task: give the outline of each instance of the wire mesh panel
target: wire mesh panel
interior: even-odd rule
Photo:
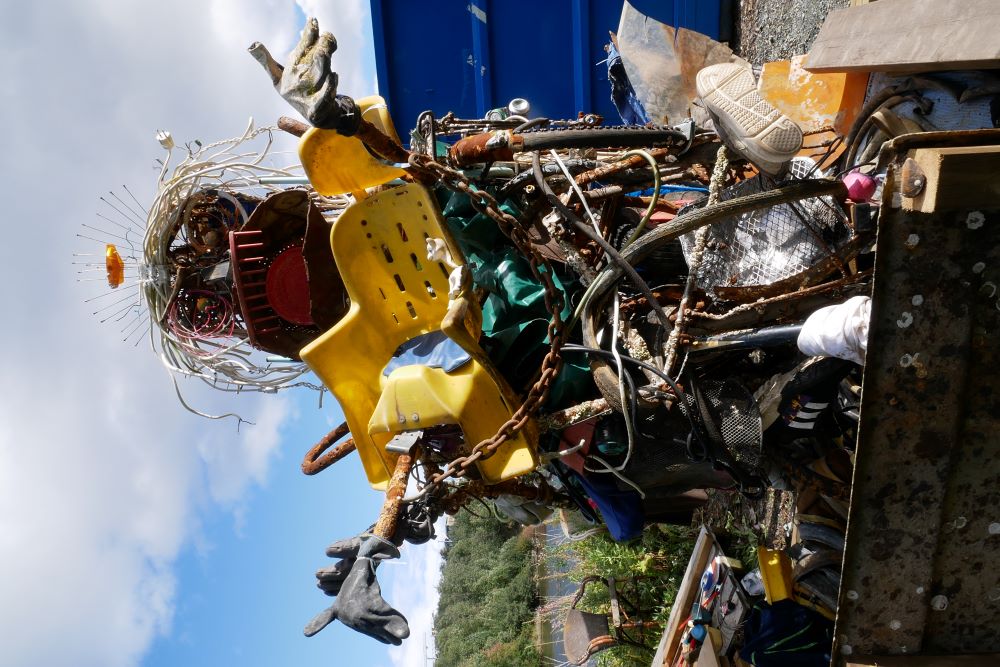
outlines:
[[[736,463],[749,472],[757,472],[761,466],[762,425],[760,413],[755,400],[748,390],[740,384],[730,379],[723,381],[703,381],[699,383],[700,394],[706,401],[705,409],[721,436],[724,446]]]
[[[696,277],[697,285],[714,296],[713,289],[718,286],[766,285],[799,274],[849,239],[849,230],[835,201],[831,197],[815,198],[755,211],[717,222],[709,228],[706,249]],[[721,200],[729,200],[769,189],[758,175],[723,191]],[[815,163],[810,158],[794,158],[790,164],[791,181],[803,178],[813,171]],[[680,237],[684,253],[689,262],[695,243],[696,231]]]

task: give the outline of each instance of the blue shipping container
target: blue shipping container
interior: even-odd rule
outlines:
[[[622,12],[622,0],[436,0],[424,3],[407,0],[370,0],[379,92],[386,100],[397,130],[403,135],[411,129],[420,113],[429,109],[439,116],[451,110],[460,118],[481,118],[491,108],[504,107],[512,98],[523,97],[532,104],[532,115],[554,118],[576,118],[578,112],[595,112],[604,116],[606,124],[620,124],[620,117],[611,102],[604,48],[609,41],[609,31],[616,31]],[[723,0],[633,0],[630,4],[643,13],[671,26],[686,27],[719,40]]]

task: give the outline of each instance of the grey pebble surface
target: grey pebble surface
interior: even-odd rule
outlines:
[[[735,52],[757,67],[768,61],[786,60],[793,56],[807,53],[827,15],[831,10],[847,7],[851,0],[733,0],[735,19],[734,39],[732,45]]]

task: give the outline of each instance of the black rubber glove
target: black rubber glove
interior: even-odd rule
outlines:
[[[351,97],[337,95],[338,75],[331,70],[331,58],[337,47],[336,37],[327,32],[320,34],[317,19],[309,18],[300,40],[289,56],[287,68],[276,62],[262,42],[255,42],[248,48],[249,52],[267,71],[275,88],[283,98],[315,127],[335,130],[347,136],[354,135],[362,117],[359,110]]]
[[[409,634],[409,626],[404,616],[390,606],[381,596],[381,589],[374,573],[380,560],[399,557],[399,551],[392,543],[376,536],[368,536],[363,539],[353,538],[332,545],[330,550],[344,559],[328,570],[332,570],[343,564],[350,563],[342,580],[339,573],[330,577],[330,590],[336,589],[337,600],[330,607],[316,615],[307,625],[304,631],[306,636],[313,636],[336,619],[353,629],[387,644],[399,645]],[[321,579],[321,588],[327,590]]]
[[[364,534],[332,543],[325,552],[328,557],[341,559],[333,565],[317,570],[316,575],[318,587],[326,594],[332,596],[338,595],[352,567],[364,540],[370,533],[374,525]],[[398,548],[404,541],[418,545],[433,539],[435,535],[433,524],[437,517],[421,504],[414,503],[404,506],[391,543]],[[393,553],[383,549],[377,560],[398,557],[398,551]]]

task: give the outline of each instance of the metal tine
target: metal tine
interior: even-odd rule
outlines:
[[[140,209],[148,216],[148,212],[146,208],[141,204],[135,196],[126,185],[123,184],[122,187],[130,196],[135,202]]]
[[[98,198],[104,202],[118,213],[130,224],[136,226],[135,221],[124,213],[110,202],[102,196]],[[143,231],[145,231],[144,227],[139,226],[138,228]]]
[[[128,211],[134,215],[136,220],[140,222],[142,219],[140,215],[135,211],[125,202],[112,191],[109,191],[109,194],[125,207]],[[140,225],[138,225],[140,229],[144,228]]]
[[[83,302],[88,303],[97,299],[113,295],[119,295],[123,293],[122,290],[129,291],[139,286],[139,283],[134,283],[131,285],[117,288],[88,299]],[[101,311],[95,311],[95,314]]]
[[[106,216],[105,216],[98,212],[96,215],[106,221],[110,222],[115,225],[127,231],[131,231],[131,228],[116,221]]]
[[[127,314],[133,307],[139,306],[141,303],[138,299],[134,301],[127,304],[123,307],[109,315],[100,321],[102,324],[112,319],[116,318],[116,316],[121,315]]]

